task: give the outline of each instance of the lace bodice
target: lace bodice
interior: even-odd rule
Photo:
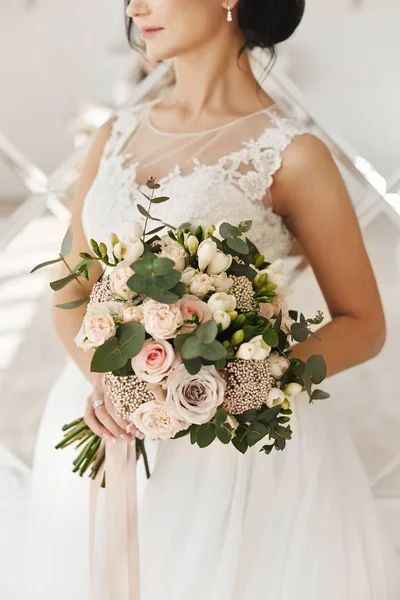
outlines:
[[[158,130],[151,121],[151,108],[159,99],[115,112],[112,131],[101,159],[97,175],[85,199],[82,218],[86,237],[107,242],[111,231],[119,232],[123,221],[130,219],[144,220],[136,208],[138,202],[147,206],[147,201],[140,192],[149,192],[144,183],[153,175],[161,186],[156,194],[171,197],[166,203],[153,205],[152,214],[175,227],[185,222],[204,225],[226,219],[233,224],[246,219],[253,220],[250,237],[269,261],[288,253],[292,242],[291,235],[280,217],[268,202],[268,191],[273,181],[273,177],[281,165],[283,152],[295,136],[306,132],[306,127],[296,120],[286,117],[275,104],[270,107],[207,131],[191,133],[170,133]]]

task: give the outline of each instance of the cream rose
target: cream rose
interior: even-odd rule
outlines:
[[[213,285],[214,288],[216,292],[227,292],[232,288],[233,284],[233,279],[227,276],[228,275],[224,272],[218,275],[212,275],[211,277]]]
[[[273,376],[275,380],[279,380],[284,374],[290,366],[290,360],[279,354],[279,353],[275,351],[270,353],[269,358],[269,363],[271,367],[272,376]]]
[[[186,294],[178,302],[184,320],[191,320],[193,313],[197,313],[200,325],[212,319],[212,315],[207,304],[194,295]],[[190,333],[198,325],[194,324],[184,324],[179,333]]]
[[[175,264],[174,268],[181,272],[185,269],[186,263],[188,259],[188,255],[186,251],[179,242],[173,240],[168,236],[163,236],[161,243],[161,250],[158,256],[165,257],[173,260]]]
[[[94,303],[88,306],[81,328],[74,340],[77,346],[84,349],[86,351],[97,348],[103,344],[116,333],[116,326],[113,318],[108,308],[102,303]]]
[[[130,322],[143,322],[144,316],[143,305],[134,306],[123,304],[119,312],[119,318],[123,323]]]
[[[163,440],[172,438],[180,431],[187,427],[186,423],[182,424],[175,416],[168,411],[165,401],[165,393],[160,386],[153,384],[149,384],[148,389],[153,392],[154,397],[154,401],[146,402],[140,405],[130,418],[135,427],[143,434],[154,440],[160,439]]]
[[[145,381],[153,383],[157,383],[164,379],[169,374],[172,369],[182,362],[180,356],[176,354],[172,345],[167,340],[160,340],[146,339],[141,350],[131,361],[132,367],[137,377]]]
[[[179,329],[183,323],[183,319],[181,311],[178,304],[166,304],[150,299],[143,304],[143,312],[144,324],[147,332],[156,339],[166,339],[176,337]]]
[[[218,311],[225,311],[227,312],[235,310],[236,306],[236,299],[234,295],[228,294],[224,292],[215,293],[209,298],[208,303],[210,309],[213,314]]]
[[[111,293],[115,296],[123,300],[128,300],[133,298],[138,295],[134,291],[129,289],[127,282],[134,273],[132,269],[128,266],[116,266],[112,271],[109,276]]]
[[[208,275],[204,273],[200,273],[194,276],[189,286],[190,293],[195,295],[201,297],[205,296],[209,292],[214,290],[212,278]]]
[[[186,369],[185,365],[181,364],[170,373],[164,385],[167,391],[166,404],[167,409],[170,414],[174,414],[180,421],[184,421],[188,424],[201,424],[206,423],[214,417],[218,407],[223,402],[226,385],[225,381],[219,374],[214,365],[202,366],[201,370],[195,375],[191,375]]]

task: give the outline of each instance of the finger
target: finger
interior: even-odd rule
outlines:
[[[108,395],[106,391],[104,395],[104,400],[107,411],[109,414],[118,425],[125,431],[130,424],[130,422],[117,415],[115,408],[113,404],[109,395]]]
[[[98,436],[111,441],[115,439],[115,436],[106,428],[101,424],[96,415],[91,404],[91,400],[89,398],[85,415],[84,420],[90,429]]]
[[[119,426],[108,412],[104,404],[96,408],[95,415],[102,425],[116,437],[123,439],[129,443],[133,442],[133,436],[127,433],[125,429],[124,429]]]

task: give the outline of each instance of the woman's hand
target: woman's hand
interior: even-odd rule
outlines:
[[[115,410],[111,401],[104,387],[102,380],[98,380],[93,385],[93,389],[87,401],[86,413],[84,418],[85,422],[95,434],[107,441],[112,441],[119,438],[131,443],[135,438],[125,430],[131,423],[119,417],[115,414]],[[93,403],[97,400],[103,400],[104,404],[93,409]]]

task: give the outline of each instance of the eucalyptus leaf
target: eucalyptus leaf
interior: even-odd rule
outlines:
[[[319,384],[325,379],[327,370],[324,358],[320,355],[313,355],[306,361],[305,372],[306,374],[311,377],[312,382],[315,384]]]
[[[240,254],[248,254],[249,252],[249,248],[246,242],[243,240],[239,238],[227,238],[226,242],[229,248]]]
[[[277,316],[277,317],[274,324],[274,330],[279,334],[281,328],[282,322],[282,309]]]
[[[188,338],[192,337],[190,333],[186,333],[188,334],[182,334],[178,336],[174,339],[174,345],[177,351],[180,352],[181,350],[183,345]]]
[[[246,436],[247,442],[250,447],[253,446],[262,439],[269,433],[269,429],[261,423],[256,422],[251,425],[251,429],[248,431]]]
[[[146,287],[147,278],[145,278],[139,275],[135,274],[134,273],[127,281],[127,285],[129,289],[136,292],[137,293],[142,293],[145,291]]]
[[[273,421],[278,415],[281,411],[281,407],[282,406],[278,405],[271,408],[269,408],[264,411],[258,415],[258,420],[265,424],[267,424]]]
[[[219,230],[219,234],[224,238],[228,238],[232,237],[232,227],[229,223],[225,222],[224,222],[220,225]]]
[[[182,347],[181,353],[183,359],[188,360],[196,358],[199,358],[202,354],[206,347],[203,343],[193,336],[186,340]]]
[[[145,339],[146,334],[144,326],[140,323],[132,322],[122,323],[117,330],[117,335],[120,346],[120,351],[127,361],[137,355],[142,349]]]
[[[143,257],[132,263],[131,268],[134,270],[135,274],[139,275],[143,277],[150,277],[153,273],[153,262],[147,258]]]
[[[165,225],[160,225],[162,226],[157,226],[157,227],[148,232],[146,232],[146,235],[152,235],[157,233],[165,228]]]
[[[115,336],[109,339],[95,351],[91,363],[91,372],[103,373],[120,369],[125,366],[127,359],[121,352],[119,346],[119,341]]]
[[[227,353],[226,349],[218,340],[214,340],[211,344],[207,344],[204,351],[202,352],[201,356],[207,360],[214,362],[225,358]]]
[[[228,444],[231,440],[232,436],[230,432],[226,429],[222,427],[217,427],[216,430],[216,435],[219,440],[224,444]]]
[[[246,265],[240,264],[235,261],[232,261],[232,263],[229,269],[228,268],[228,273],[233,275],[240,276],[245,276],[251,280],[252,280],[256,277],[257,273],[254,269]]]
[[[170,259],[166,257],[156,257],[152,266],[154,275],[165,275],[171,272],[174,267],[175,263]],[[180,273],[179,278],[180,280]]]
[[[78,307],[87,302],[88,302],[89,298],[88,296],[83,298],[82,298],[65,303],[56,305],[57,308],[64,309],[73,309]]]
[[[187,370],[191,375],[195,375],[201,370],[202,364],[201,360],[198,358],[193,358],[195,359],[186,360],[184,359],[183,361]]]
[[[186,287],[184,283],[179,281],[179,282],[172,287],[169,291],[179,297],[177,298],[182,298],[186,291]]]
[[[180,282],[181,274],[180,272],[174,269],[170,270],[164,274],[156,274],[153,278],[154,283],[157,287],[161,287],[167,290],[169,290],[173,287]],[[165,259],[168,260],[170,259]]]
[[[214,320],[210,320],[200,326],[194,330],[194,334],[196,338],[205,344],[210,344],[214,341],[217,336],[218,332],[218,326]]]
[[[214,419],[215,421],[215,423],[218,427],[224,424],[225,423],[227,418],[227,414],[224,408],[222,407],[220,407],[217,411]]]
[[[307,327],[306,327],[300,323],[295,323],[291,326],[290,330],[292,336],[295,341],[300,343],[304,342],[308,339],[309,335],[309,333]]]
[[[78,277],[76,273],[72,273],[67,276],[61,279],[54,281],[50,283],[50,287],[55,291],[61,290],[62,289],[68,284],[73,281],[77,279]]]
[[[246,220],[239,223],[239,228],[242,233],[246,233],[251,229],[252,225],[252,221],[250,220]]]
[[[155,204],[159,204],[165,202],[171,198],[164,196],[160,196],[162,197],[156,197],[151,199],[151,202]]]
[[[204,448],[208,446],[215,440],[216,434],[216,429],[214,423],[207,423],[199,426],[196,433],[196,442],[200,448]]]
[[[140,213],[144,216],[148,218],[152,218],[150,214],[141,204],[137,204],[137,208]]]
[[[72,230],[72,226],[69,226],[67,230],[63,239],[61,246],[61,250],[60,255],[64,258],[69,255],[70,251],[71,252],[73,240]]]
[[[249,447],[245,439],[246,438],[241,438],[237,436],[236,436],[232,438],[232,443],[237,450],[243,454],[245,454]]]
[[[190,428],[183,430],[178,432],[172,439],[178,439],[183,437],[190,433]]]
[[[264,330],[263,335],[262,333],[263,340],[266,344],[273,348],[279,345],[279,337],[275,330],[271,328],[267,328],[269,329]]]
[[[330,398],[330,394],[319,389],[314,389],[311,395],[311,400],[324,400]]]
[[[30,271],[30,275],[31,274],[38,270],[42,268],[50,265],[55,264],[62,261],[63,259],[61,255],[59,258],[47,261],[43,263],[37,265]]]

